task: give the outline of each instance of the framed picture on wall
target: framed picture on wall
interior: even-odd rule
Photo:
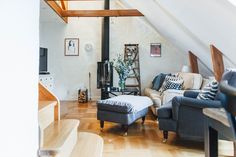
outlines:
[[[161,57],[161,44],[159,43],[151,43],[150,46],[150,56],[155,57]]]
[[[64,49],[65,56],[79,56],[79,38],[65,38],[64,45],[65,46]]]

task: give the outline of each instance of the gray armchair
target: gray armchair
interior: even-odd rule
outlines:
[[[171,101],[166,104],[165,104],[158,109],[158,111],[159,129],[163,131],[164,141],[163,139],[164,143],[168,138],[168,131],[171,131],[176,132],[179,137],[182,138],[189,140],[202,141],[204,140],[204,117],[202,111],[203,108],[218,108],[222,107],[221,98],[219,94],[217,95],[215,100],[202,100],[196,99],[198,92],[190,91],[186,91],[183,96],[174,97]]]
[[[234,116],[236,115],[236,108],[235,105],[228,105],[229,102],[232,103],[231,100],[227,99],[227,93],[225,94],[220,91],[216,94],[215,100],[202,100],[196,99],[198,93],[191,91],[186,91],[183,97],[176,97],[166,104],[159,108],[158,112],[159,126],[160,130],[163,130],[164,137],[164,141],[166,141],[168,137],[168,131],[174,131],[182,138],[188,139],[192,140],[203,141],[204,137],[204,116],[202,110],[206,108],[210,108],[210,110],[214,110],[211,108],[225,108],[231,111],[235,111]],[[229,83],[229,85],[233,85],[235,88],[236,75],[236,71],[231,70],[224,73],[222,80]],[[232,96],[232,92],[228,94]],[[228,108],[230,107],[235,107],[235,108]]]

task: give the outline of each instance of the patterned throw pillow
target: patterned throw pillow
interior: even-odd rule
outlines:
[[[172,89],[181,90],[183,87],[184,80],[182,78],[174,76],[166,76],[165,80],[160,90],[159,90],[162,94],[165,90],[169,89]]]
[[[170,76],[170,74],[166,74],[160,73],[160,74],[156,76],[152,82],[152,89],[157,90],[158,91],[161,87],[164,81],[166,76]]]
[[[218,85],[219,85],[217,81],[216,80],[212,80],[214,81],[209,82],[203,89],[199,94],[197,97],[197,99],[206,100],[214,100],[216,95],[218,91]]]

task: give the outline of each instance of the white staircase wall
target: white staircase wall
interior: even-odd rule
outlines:
[[[0,84],[1,91],[0,92],[0,105],[1,103],[0,116],[1,131],[0,138],[0,157],[37,157],[38,141],[38,102],[38,72],[39,42],[39,0],[27,0],[17,1],[1,0],[0,8],[1,12],[0,17],[1,21],[0,38],[0,69],[1,73]]]

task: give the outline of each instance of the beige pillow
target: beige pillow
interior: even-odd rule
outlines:
[[[181,73],[183,72],[179,73],[179,75],[178,76],[182,78],[184,81],[184,85],[183,89],[186,90],[192,89],[194,84],[194,75],[193,77],[192,73]]]
[[[202,82],[202,78],[201,74],[193,73],[186,73],[180,72],[178,76],[183,78],[184,79],[184,83],[185,87],[184,88],[185,90],[189,89],[194,90],[199,90],[201,88]]]

